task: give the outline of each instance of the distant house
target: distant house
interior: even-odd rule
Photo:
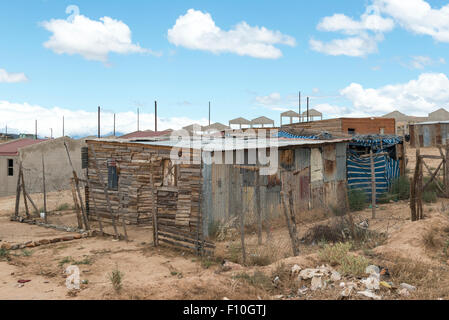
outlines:
[[[353,135],[362,134],[395,134],[395,119],[391,118],[339,118],[308,122],[295,123],[290,125],[286,125],[285,127],[298,128],[313,130],[327,131],[333,133],[340,133]]]
[[[242,129],[244,125],[247,128],[251,126],[251,121],[241,117],[238,118],[234,119],[229,121],[229,127],[233,128],[232,127],[233,125],[237,125],[240,129]]]
[[[28,193],[35,193],[42,192],[42,156],[44,157],[46,172],[46,191],[53,191],[64,190],[70,188],[70,180],[72,176],[72,172],[67,157],[64,142],[67,144],[71,157],[72,162],[79,176],[81,176],[81,148],[84,144],[84,140],[76,140],[66,137],[48,140],[34,139],[17,139],[0,145],[0,196],[15,195],[18,178],[19,168],[19,163],[22,163],[26,188]]]
[[[264,116],[251,120],[251,128],[261,126],[263,129],[266,125],[274,127],[275,125],[275,121]]]
[[[419,142],[419,147],[435,147],[439,145],[443,145],[447,143],[449,138],[449,121],[431,121],[427,122],[422,122],[418,123],[410,124],[409,128],[410,132],[410,145],[413,149],[417,146],[418,142],[415,135],[417,135]]]
[[[146,131],[136,131],[119,137],[119,139],[144,138],[152,138],[165,136],[170,135],[170,133],[174,130],[169,129],[168,130],[160,131],[144,130]]]

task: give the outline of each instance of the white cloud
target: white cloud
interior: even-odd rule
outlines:
[[[23,73],[12,73],[8,72],[4,69],[0,69],[0,83],[13,83],[24,82],[28,81],[28,80],[27,76]]]
[[[345,39],[335,39],[330,41],[326,43],[322,41],[311,39],[309,43],[312,50],[322,53],[330,55],[335,56],[343,55],[353,57],[363,57],[369,54],[377,52],[378,50],[376,38],[366,35],[360,35],[362,36],[343,38]]]
[[[14,103],[6,101],[0,101],[0,119],[5,122],[0,124],[3,126],[7,124],[8,128],[14,128],[22,133],[34,133],[34,128],[35,120],[38,120],[38,134],[41,136],[50,136],[50,128],[52,128],[54,137],[58,137],[62,135],[62,118],[64,115],[65,121],[65,134],[73,136],[97,135],[97,111],[72,110],[56,107],[48,108],[37,105],[33,105],[26,103]],[[171,128],[176,130],[193,123],[198,123],[202,125],[207,125],[208,121],[206,118],[198,119],[192,119],[185,117],[158,118],[158,130],[163,130]],[[118,112],[116,115],[116,131],[127,133],[137,131],[137,116],[136,112]],[[101,131],[103,135],[113,131],[113,113],[102,111],[101,116]],[[149,129],[154,130],[154,113],[140,113],[140,129],[145,130]]]
[[[60,19],[53,19],[43,22],[42,26],[52,34],[49,40],[44,43],[44,47],[48,48],[58,54],[67,54],[71,55],[78,54],[89,60],[107,62],[109,53],[127,54],[132,53],[144,53],[157,54],[150,50],[143,48],[138,44],[133,43],[131,37],[131,30],[126,24],[121,21],[106,17],[100,18],[99,21],[92,20],[76,13],[66,20]]]
[[[428,66],[431,66],[439,64],[444,64],[446,63],[444,58],[441,58],[437,60],[435,60],[427,56],[413,56],[408,66],[413,69],[423,69]]]
[[[264,27],[253,27],[244,22],[239,23],[232,29],[226,31],[217,26],[209,13],[204,13],[198,10],[189,9],[186,14],[179,17],[173,27],[168,30],[168,39],[172,44],[190,49],[197,50],[209,51],[216,54],[228,52],[237,54],[243,56],[248,56],[256,58],[273,59],[281,58],[282,54],[281,50],[273,45],[280,44],[291,46],[295,46],[296,42],[292,36],[285,35],[278,31],[271,31]]]
[[[423,73],[416,80],[412,80],[406,83],[389,85],[377,89],[369,88],[363,88],[363,86],[357,83],[353,83],[339,92],[341,95],[351,101],[354,107],[353,111],[381,115],[390,112],[394,110],[398,110],[407,114],[426,115],[431,110],[449,105],[449,79],[444,73]]]
[[[311,39],[309,43],[312,50],[326,54],[335,56],[344,55],[354,57],[363,57],[378,51],[378,43],[384,40],[383,33],[393,30],[394,26],[394,21],[389,18],[385,18],[381,17],[376,7],[370,5],[358,21],[343,14],[335,14],[331,16],[323,18],[317,26],[317,30],[329,32],[338,32],[349,36],[341,39],[334,39],[327,43],[319,40]]]
[[[258,96],[255,98],[257,102],[258,103],[262,105],[267,106],[276,105],[280,103],[282,99],[280,93],[275,92],[265,96]]]
[[[430,4],[423,0],[409,0],[405,1],[401,0],[374,0],[374,5],[383,13],[392,17],[404,28],[417,34],[428,35],[432,37],[437,41],[442,42],[449,42],[449,4],[447,4],[438,9],[432,8]]]

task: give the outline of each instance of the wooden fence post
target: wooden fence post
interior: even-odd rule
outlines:
[[[74,180],[72,177],[71,179],[72,195],[75,208],[75,212],[77,217],[78,227],[80,229],[82,229],[83,225],[82,223],[82,219],[78,202],[75,189]]]
[[[371,199],[372,205],[372,219],[375,219],[376,217],[376,184],[375,167],[373,153],[372,149],[371,147],[370,153],[370,157],[371,175],[371,187],[372,195]]]
[[[19,170],[17,182],[16,193],[15,213],[15,218],[17,218],[19,214],[20,198],[21,194],[20,189],[21,191],[21,182],[22,166],[22,162],[20,162],[19,165]]]
[[[257,222],[258,226],[257,230],[258,234],[258,244],[262,246],[262,220],[260,192],[260,171],[255,171],[256,176],[255,195],[256,208]]]
[[[153,162],[150,158],[150,181],[152,196],[152,211],[153,231],[153,243],[155,247],[158,247],[158,230],[157,211],[157,201],[155,201],[157,196],[157,191],[155,190],[154,175],[154,169]]]
[[[30,214],[29,215],[29,210],[26,195],[26,193],[24,179],[23,171],[22,169],[21,176],[22,186],[23,198],[25,199],[23,199],[25,207],[26,217],[29,218]]]
[[[297,243],[295,235],[293,229],[290,216],[288,212],[289,210],[288,205],[288,201],[285,200],[286,196],[287,196],[285,191],[281,191],[281,197],[282,199],[284,216],[285,216],[288,229],[292,245],[293,254],[294,256],[298,256],[299,255],[299,251],[297,247]]]
[[[240,215],[240,225],[241,241],[242,253],[243,265],[246,265],[246,255],[245,240],[244,221],[244,212],[242,204],[242,201],[240,201],[238,206]]]

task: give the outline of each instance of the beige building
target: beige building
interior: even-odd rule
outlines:
[[[70,179],[72,176],[72,170],[69,163],[64,145],[65,141],[69,150],[72,162],[78,175],[82,177],[81,162],[81,147],[85,144],[84,140],[76,140],[66,137],[48,140],[22,139],[14,140],[0,145],[0,197],[12,195],[15,195],[19,171],[19,163],[22,162],[25,184],[28,193],[37,193],[42,192],[42,157],[44,158],[45,166],[46,190],[53,191],[64,190],[70,188]]]
[[[396,110],[383,116],[383,118],[394,118],[396,121],[396,135],[402,135],[409,134],[409,125],[420,122],[435,121],[445,121],[449,120],[449,112],[443,108],[441,108],[431,113],[429,113],[427,117],[423,117],[409,116]]]

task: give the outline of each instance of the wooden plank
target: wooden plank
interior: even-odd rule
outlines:
[[[25,209],[27,219],[30,215],[29,212],[28,205],[26,195],[26,193],[24,179],[23,170],[21,176],[22,186],[23,198]]]
[[[255,195],[255,207],[257,218],[257,224],[258,240],[258,244],[262,246],[262,216],[261,207],[260,186],[260,176],[259,172],[256,172],[256,176]]]
[[[75,212],[77,217],[78,227],[80,230],[83,227],[79,204],[77,198],[75,188],[74,180],[72,177],[71,182],[71,187],[73,200],[75,208]]]

